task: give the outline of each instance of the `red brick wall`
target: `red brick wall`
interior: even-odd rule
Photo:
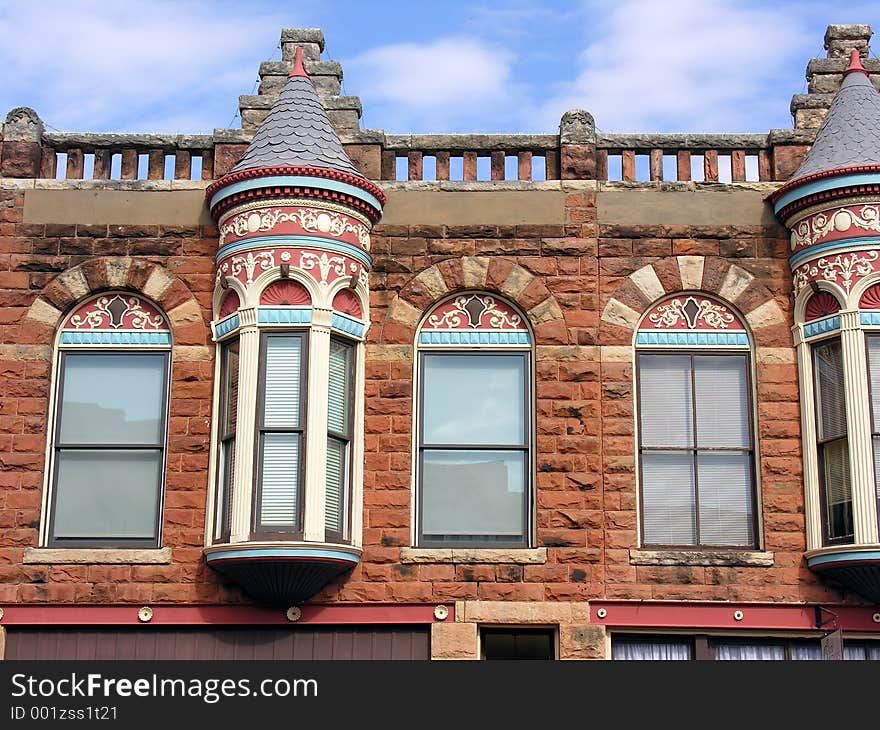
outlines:
[[[630,345],[633,332],[600,318],[612,297],[641,313],[648,303],[628,275],[650,264],[669,293],[682,288],[675,255],[705,255],[703,285],[716,292],[732,262],[756,277],[736,303],[745,314],[773,298],[786,321],[755,331],[756,347],[791,349],[790,279],[785,261],[788,240],[776,226],[705,227],[599,225],[593,193],[574,193],[567,197],[566,216],[558,225],[461,226],[379,225],[373,237],[374,268],[366,386],[364,558],[355,571],[315,599],[348,601],[549,600],[617,598],[839,601],[842,595],[824,587],[803,565],[804,527],[796,369],[793,360],[757,367],[758,421],[755,434],[760,437],[764,548],[775,553],[774,567],[631,566],[628,551],[637,547],[632,368],[629,362],[601,358],[602,346]],[[0,602],[223,602],[247,600],[205,566],[202,554],[213,365],[209,320],[216,230],[195,227],[22,225],[23,195],[0,191],[0,500]],[[140,290],[158,266],[174,279],[157,303],[168,312],[197,301],[202,320],[176,323],[163,544],[173,549],[173,564],[157,566],[22,565],[23,548],[37,546],[51,361],[52,327],[24,319],[37,296],[65,312],[75,297],[57,275],[78,266],[93,290],[107,286],[105,257],[132,257],[125,284]],[[453,291],[480,279],[488,289],[503,292],[534,317],[537,343],[537,544],[549,548],[545,565],[401,564],[400,547],[410,545],[413,323],[406,311],[427,309],[434,299],[422,284],[428,276]]]

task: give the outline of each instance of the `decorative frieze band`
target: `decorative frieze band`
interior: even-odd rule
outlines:
[[[830,210],[818,212],[808,216],[793,226],[791,233],[791,251],[796,252],[821,243],[845,239],[872,233],[880,235],[880,205],[868,204],[842,206]]]
[[[793,272],[793,288],[796,296],[812,281],[823,281],[835,283],[848,292],[862,279],[880,270],[880,253],[875,250],[867,250],[844,253],[833,256],[824,256],[795,268]]]
[[[361,261],[343,254],[315,249],[307,249],[288,247],[281,247],[247,251],[231,255],[220,261],[217,268],[217,279],[230,276],[236,278],[245,286],[250,285],[263,273],[285,264],[306,273],[320,285],[328,285],[342,277],[354,277],[366,288],[368,284],[368,270]]]
[[[358,246],[365,251],[370,251],[370,241],[369,230],[364,220],[339,206],[326,209],[309,206],[273,206],[263,205],[237,212],[221,221],[219,245],[222,246],[261,234],[286,235],[314,235],[332,238]]]

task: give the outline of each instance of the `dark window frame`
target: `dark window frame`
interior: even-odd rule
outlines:
[[[843,353],[842,341],[838,332],[836,336],[809,343],[812,374],[815,437],[817,461],[817,476],[819,491],[821,533],[823,544],[827,546],[853,544],[855,540],[854,529],[854,519],[852,499],[852,478],[850,474],[850,519],[853,525],[853,530],[852,534],[831,538],[830,533],[828,519],[829,518],[825,479],[825,446],[845,439],[847,456],[849,460],[850,449],[849,438],[849,425],[845,417],[846,429],[844,436],[831,439],[822,440],[819,436],[821,428],[821,413],[815,352],[817,348],[836,341],[840,347],[842,372],[845,372],[845,363]]]
[[[51,460],[52,458],[49,504],[49,517],[46,535],[46,546],[52,548],[91,548],[130,549],[157,548],[161,546],[168,450],[169,403],[171,368],[171,348],[109,348],[58,349],[58,366],[53,414]],[[155,538],[55,538],[56,507],[59,490],[59,451],[64,450],[139,450],[160,452],[160,464],[158,486],[158,500],[154,526]],[[162,356],[164,361],[162,378],[160,442],[154,445],[136,444],[62,444],[60,436],[63,405],[63,392],[66,375],[66,361],[69,355],[98,355],[108,357],[140,355]]]
[[[255,417],[254,442],[254,471],[251,513],[250,540],[295,540],[303,538],[304,528],[304,504],[306,477],[305,471],[307,443],[308,385],[309,379],[309,329],[272,328],[260,330],[257,405]],[[263,441],[265,433],[298,433],[300,437],[300,448],[298,469],[297,500],[295,523],[290,529],[265,529],[259,520],[262,497]],[[274,427],[268,428],[264,426],[266,373],[268,338],[273,336],[297,337],[301,340],[301,362],[298,427]]]
[[[331,431],[328,418],[327,433],[327,440],[332,439],[344,442],[346,456],[344,460],[344,471],[341,497],[344,511],[343,528],[341,533],[327,531],[325,518],[325,541],[330,541],[342,543],[350,543],[351,539],[352,504],[353,498],[352,482],[354,455],[353,443],[354,439],[355,397],[356,392],[355,383],[357,375],[357,341],[337,336],[333,334],[330,339],[331,345],[336,342],[347,347],[349,352],[347,377],[348,383],[346,396],[347,402],[347,409],[346,418],[348,427],[346,433]],[[325,497],[326,495],[326,475],[325,477]],[[329,368],[328,370],[328,387],[329,385]]]
[[[642,547],[648,549],[668,549],[699,552],[718,550],[740,551],[745,552],[760,549],[760,512],[756,450],[752,358],[751,350],[740,349],[640,348],[636,352],[635,372],[637,419],[637,447],[639,490],[639,518]],[[739,545],[702,544],[700,539],[698,455],[702,452],[731,452],[748,454],[751,483],[753,543],[747,546]],[[692,452],[694,465],[694,510],[696,541],[692,544],[678,544],[650,543],[644,540],[645,530],[645,516],[643,456],[646,450],[650,452]],[[746,387],[749,439],[748,448],[736,447],[699,447],[697,432],[697,401],[694,358],[701,356],[743,357],[745,363]],[[691,415],[694,437],[694,447],[643,447],[642,418],[641,357],[663,355],[690,357],[690,373],[692,400]]]
[[[480,659],[487,661],[500,660],[504,661],[519,660],[526,660],[551,661],[559,659],[558,635],[556,627],[540,626],[510,626],[484,625],[479,628],[480,652]],[[542,636],[549,639],[549,656],[542,657],[528,656],[505,656],[499,657],[487,656],[487,647],[486,638],[492,636],[512,635],[515,652],[517,639],[526,636]]]
[[[227,542],[231,535],[231,522],[234,485],[230,478],[234,476],[235,451],[237,434],[237,415],[235,420],[236,428],[225,430],[228,419],[229,365],[230,353],[233,347],[239,356],[239,378],[240,376],[240,340],[237,336],[220,342],[220,385],[222,389],[220,393],[217,460],[218,467],[216,478],[215,493],[217,500],[223,499],[222,522],[218,523],[217,504],[215,508],[214,542]],[[231,452],[232,467],[231,474],[225,455],[227,447]]]
[[[530,519],[534,498],[533,494],[534,424],[534,404],[532,350],[495,348],[454,349],[426,348],[418,352],[418,387],[416,468],[417,472],[416,485],[417,491],[416,540],[418,547],[433,548],[529,548],[532,543],[532,524]],[[465,540],[457,541],[425,539],[423,528],[423,500],[424,452],[428,450],[463,451],[508,451],[523,454],[523,471],[522,540]],[[520,357],[523,361],[524,429],[524,438],[521,446],[482,444],[444,444],[438,445],[426,444],[424,440],[425,390],[425,360],[434,355],[465,357],[480,357],[486,355],[503,355]]]

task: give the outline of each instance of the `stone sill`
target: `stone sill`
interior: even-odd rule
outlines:
[[[678,566],[718,566],[749,567],[769,567],[774,565],[774,553],[761,551],[709,550],[708,551],[688,550],[644,550],[630,549],[630,565]]]
[[[170,547],[155,549],[104,549],[100,548],[82,549],[48,548],[26,548],[23,561],[26,564],[54,564],[58,565],[69,564],[170,564],[172,560],[172,551]]]
[[[480,564],[486,563],[497,564],[544,564],[547,560],[547,548],[526,549],[522,548],[494,549],[464,548],[457,549],[441,548],[401,548],[400,563],[433,563]]]

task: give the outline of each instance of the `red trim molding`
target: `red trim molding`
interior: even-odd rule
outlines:
[[[787,192],[800,186],[808,184],[815,181],[832,177],[863,173],[880,172],[880,165],[876,164],[870,164],[866,165],[854,165],[813,173],[807,176],[788,181],[778,189],[767,195],[765,199],[771,203],[774,203],[782,197]]]
[[[140,622],[138,615],[141,605],[115,605],[111,606],[81,605],[8,605],[3,607],[3,615],[0,627],[19,626],[120,626],[124,625],[199,626],[236,625],[240,626],[285,625],[293,623],[286,616],[286,609],[247,606],[187,605],[148,604],[153,611],[150,622]],[[386,624],[391,625],[414,624],[431,624],[437,622],[433,611],[438,604],[365,604],[300,605],[301,615],[295,624],[324,625]],[[454,622],[454,601],[443,604],[449,612],[444,622]]]
[[[211,199],[217,191],[230,184],[241,181],[259,177],[280,176],[305,176],[331,179],[358,187],[368,192],[378,199],[383,206],[386,201],[386,195],[380,187],[365,177],[327,168],[307,166],[280,165],[278,166],[250,168],[234,172],[228,173],[210,185],[206,190],[206,198],[209,204]]]
[[[211,211],[216,221],[229,210],[241,203],[261,199],[270,199],[274,197],[288,197],[292,196],[330,201],[346,205],[364,214],[374,223],[378,222],[381,214],[373,206],[353,196],[341,192],[301,186],[280,186],[275,185],[264,188],[254,189],[238,192],[220,201]]]
[[[696,630],[715,629],[775,630],[802,631],[817,630],[815,604],[713,603],[617,601],[600,601],[590,601],[590,622],[614,628],[670,628]],[[875,622],[873,617],[879,614],[876,607],[861,607],[818,604],[823,608],[823,622],[832,618],[829,611],[836,615],[841,630],[852,632],[880,632],[880,622]]]
[[[788,225],[788,219],[798,212],[813,205],[856,196],[872,196],[880,193],[880,184],[873,183],[856,184],[814,193],[792,202],[777,213],[777,217]]]

